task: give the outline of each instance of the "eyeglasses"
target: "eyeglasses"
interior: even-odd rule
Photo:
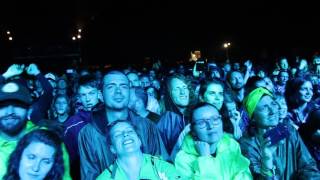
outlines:
[[[206,128],[212,125],[216,125],[221,123],[222,117],[221,115],[220,115],[216,117],[212,117],[208,119],[204,119],[194,120],[193,124],[199,128],[202,129]]]

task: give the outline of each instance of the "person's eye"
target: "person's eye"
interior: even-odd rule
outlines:
[[[48,165],[52,163],[52,161],[48,159],[44,159],[46,160],[43,160],[43,164],[44,163]]]
[[[197,125],[201,127],[205,126],[205,121],[203,120],[200,121],[199,122],[198,120]]]
[[[30,154],[26,156],[29,158],[27,159],[31,159],[29,160],[34,159],[35,159],[35,155],[34,154]]]

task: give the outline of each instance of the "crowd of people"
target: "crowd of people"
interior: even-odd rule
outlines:
[[[283,180],[296,179],[320,179],[320,56],[316,55],[309,61],[302,59],[290,66],[286,57],[280,57],[273,69],[265,70],[256,66],[249,60],[243,62],[222,62],[208,61],[203,64],[198,63],[203,59],[196,59],[191,70],[180,64],[175,67],[165,67],[158,61],[151,68],[135,69],[128,65],[126,68],[110,68],[103,71],[75,70],[61,74],[53,72],[42,72],[37,64],[12,64],[0,76],[0,178],[7,180],[59,180],[78,179],[87,180],[104,179],[127,180],[150,179],[154,180],[183,179],[218,180],[275,179]]]

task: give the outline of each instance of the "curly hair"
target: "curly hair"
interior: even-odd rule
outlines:
[[[62,148],[62,141],[57,134],[51,131],[42,129],[40,129],[32,131],[24,136],[18,143],[15,150],[14,150],[10,156],[8,163],[8,168],[6,174],[3,179],[6,180],[13,180],[20,179],[19,174],[19,170],[21,157],[25,149],[33,142],[41,142],[54,148],[55,149],[54,162],[53,166],[44,179],[45,180],[62,180],[64,172],[64,168]]]

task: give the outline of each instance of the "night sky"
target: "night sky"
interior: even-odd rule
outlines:
[[[95,64],[119,62],[128,63],[142,62],[145,57],[153,57],[172,61],[189,59],[189,51],[199,49],[205,57],[220,60],[224,59],[225,52],[221,45],[226,41],[233,43],[229,50],[231,59],[240,60],[248,58],[258,61],[262,59],[272,60],[281,55],[285,55],[292,59],[296,56],[304,56],[309,57],[320,49],[319,17],[316,3],[276,3],[268,1],[251,1],[241,2],[225,1],[218,3],[207,3],[199,1],[190,2],[178,1],[173,2],[169,1],[95,1],[82,0],[64,2],[60,1],[42,2],[11,2],[1,5],[1,34],[0,38],[2,59],[8,60],[33,56],[44,57],[49,54],[51,58],[42,58],[41,61],[53,61],[56,54],[68,54],[80,47],[84,64]],[[83,28],[82,38],[80,42],[75,43],[70,39],[76,32],[77,28]],[[14,41],[9,43],[5,38],[5,33],[8,28],[13,33]]]

